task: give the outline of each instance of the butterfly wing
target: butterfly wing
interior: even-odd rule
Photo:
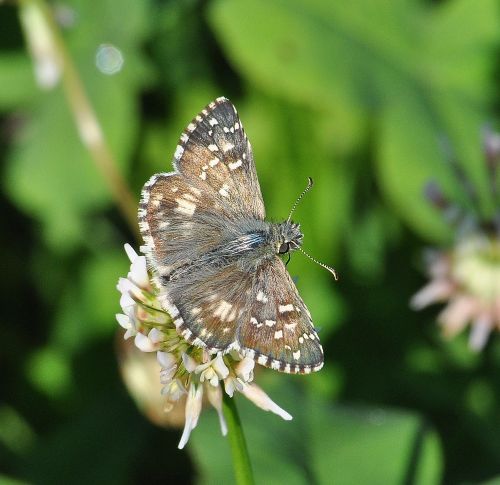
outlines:
[[[258,268],[252,279],[250,302],[239,322],[237,340],[242,352],[253,357],[260,364],[287,373],[309,373],[321,369],[323,365],[323,351],[316,331],[312,322],[310,313],[299,295],[295,285],[280,258],[276,256],[271,261],[267,261]]]
[[[195,117],[182,134],[174,156],[174,168],[192,184],[211,193],[233,218],[249,217],[264,220],[265,210],[256,171],[251,147],[236,110],[230,101],[225,98],[219,98],[207,106],[200,114]]]
[[[301,298],[281,259],[276,257],[259,266],[255,272],[249,273],[236,263],[221,267],[215,265],[192,267],[188,277],[182,278],[169,288],[169,299],[176,302],[177,317],[175,321],[179,332],[191,343],[204,347],[210,352],[236,350],[255,359],[259,364],[285,373],[309,373],[319,370],[323,364],[323,351],[308,310]]]
[[[181,312],[177,307],[188,298],[175,290],[184,287],[179,275],[185,273],[191,264],[219,246],[225,240],[232,239],[240,226],[237,221],[244,219],[263,222],[265,213],[251,148],[234,107],[226,98],[219,98],[207,106],[188,126],[182,134],[174,156],[174,172],[156,174],[146,183],[142,191],[139,212],[139,224],[144,243],[142,248],[159,289],[164,306],[176,320],[176,324],[186,335],[195,320],[189,309]],[[222,274],[213,274],[214,269],[205,264],[202,283],[193,268],[188,283],[199,291],[206,293],[212,290],[216,280],[209,282],[210,277],[220,280],[230,272],[227,267]],[[225,348],[226,342],[225,338],[219,347]],[[217,347],[203,342],[208,347]],[[234,333],[229,340],[234,341]]]
[[[282,262],[278,257],[263,262],[256,271],[248,272],[248,266],[225,262],[218,248],[241,234],[242,224],[252,225],[264,220],[265,212],[250,145],[233,105],[224,98],[219,98],[204,109],[188,126],[182,135],[174,156],[174,172],[154,175],[144,186],[139,211],[139,223],[145,244],[143,248],[160,292],[160,300],[171,315],[178,330],[186,340],[211,352],[239,349],[252,356],[261,364],[284,372],[305,373],[320,369],[323,359],[322,350],[308,312]]]
[[[207,106],[188,126],[182,134],[174,156],[174,172],[155,174],[145,185],[142,191],[139,212],[139,224],[145,244],[143,248],[152,270],[166,278],[172,270],[218,246],[223,238],[232,230],[236,231],[235,221],[243,219],[264,220],[265,211],[251,148],[234,107],[226,98],[219,98]]]

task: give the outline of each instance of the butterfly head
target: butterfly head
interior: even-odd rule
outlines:
[[[293,251],[299,248],[302,244],[303,235],[300,230],[300,225],[288,220],[278,225],[278,235],[276,243],[276,250],[277,254],[285,254]]]

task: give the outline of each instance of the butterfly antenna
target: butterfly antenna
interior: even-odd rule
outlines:
[[[308,258],[317,264],[329,271],[334,277],[336,281],[338,281],[338,277],[336,271],[331,267],[323,263],[322,263],[314,258],[306,252],[299,246],[295,247]]]
[[[308,191],[312,188],[313,184],[313,179],[310,177],[308,177],[308,184],[307,186],[300,195],[295,202],[293,206],[287,219],[287,222],[289,222],[293,213],[301,200]]]

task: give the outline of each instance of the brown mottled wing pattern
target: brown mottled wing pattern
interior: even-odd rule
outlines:
[[[253,157],[252,150],[235,107],[226,98],[219,98],[210,104],[190,123],[181,136],[174,159],[174,167],[195,186],[211,192],[220,200],[220,209],[232,216],[238,218],[249,216],[262,221],[266,215]]]
[[[219,269],[205,264],[200,275],[196,265],[201,256],[217,248],[241,219],[264,220],[265,211],[250,144],[234,107],[227,98],[218,98],[198,114],[182,133],[173,158],[174,172],[155,174],[145,185],[142,191],[139,212],[139,224],[145,245],[142,248],[159,289],[162,303],[172,316],[180,333],[190,342],[206,347],[211,351],[224,350],[235,340],[236,322],[232,320],[232,330],[222,335],[226,337],[216,342],[215,335],[211,339],[210,328],[220,327],[227,317],[224,308],[219,311],[204,299],[204,317],[195,315],[198,301],[202,295],[215,299],[217,294],[214,290],[227,280],[227,275],[233,275],[227,298],[231,297],[235,274],[228,268]],[[188,269],[189,277],[182,278]]]
[[[226,258],[222,247],[234,257],[246,244],[250,251],[254,241],[244,239],[250,227],[259,238],[256,228],[264,226],[265,211],[250,145],[234,107],[226,98],[219,98],[207,106],[184,130],[174,155],[174,172],[155,174],[143,187],[139,211],[139,224],[145,244],[142,248],[160,292],[160,301],[171,315],[178,330],[189,343],[206,348],[209,352],[228,351],[233,348],[252,355],[260,364],[285,372],[304,373],[319,369],[322,359],[322,351],[308,313],[280,259],[266,260],[255,266],[256,271],[249,271],[247,266]],[[238,245],[230,246],[237,239]]]
[[[234,221],[244,218],[264,220],[265,211],[250,144],[234,107],[227,98],[219,98],[207,106],[188,126],[182,134],[174,156],[174,172],[155,174],[145,185],[142,191],[139,209],[139,224],[145,244],[143,248],[152,269],[161,276],[168,276],[170,271],[187,261],[195,259],[204,252],[220,244],[222,235],[221,228],[230,226]]]
[[[259,267],[254,277],[251,293],[250,302],[244,313],[244,319],[240,324],[238,335],[238,342],[242,350],[248,355],[252,355],[257,362],[268,367],[287,373],[308,373],[319,370],[323,365],[323,351],[309,313],[282,261],[279,257],[275,257],[271,261],[267,261]]]

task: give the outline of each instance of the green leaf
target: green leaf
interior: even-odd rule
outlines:
[[[340,484],[359,483],[386,484],[406,483],[440,484],[441,458],[437,435],[431,430],[417,417],[408,413],[385,409],[369,409],[345,407],[336,407],[330,410],[325,410],[313,403],[310,410],[312,422],[310,452],[319,483],[336,483]]]
[[[364,408],[349,406],[333,406],[316,394],[305,392],[290,377],[262,375],[259,380],[264,388],[277,403],[292,414],[294,419],[288,423],[273,414],[263,412],[241,396],[237,395],[237,404],[246,436],[256,483],[276,484],[283,483],[334,483],[338,484],[363,483],[409,483],[428,484],[439,483],[442,463],[439,441],[435,433],[417,416],[408,412],[379,408]],[[199,427],[193,432],[189,446],[199,467],[200,483],[220,483],[229,481],[231,471],[229,450],[226,441],[221,437],[215,413],[205,413],[201,416]]]
[[[120,312],[119,300],[120,295],[116,288],[119,276],[126,276],[128,269],[128,261],[123,251],[104,251],[93,258],[88,258],[85,265],[80,274],[76,274],[72,285],[68,286],[62,294],[51,337],[54,344],[65,352],[71,354],[82,349],[91,342],[95,340],[111,334],[119,328],[114,315]]]
[[[440,241],[447,237],[448,231],[422,198],[422,190],[427,181],[439,174],[443,185],[450,186],[454,183],[450,173],[443,170],[443,157],[439,150],[438,137],[447,136],[470,175],[478,186],[480,211],[487,216],[495,207],[486,189],[487,175],[479,156],[478,132],[481,124],[489,119],[488,103],[492,102],[493,87],[490,76],[495,58],[495,49],[500,42],[500,24],[496,1],[489,0],[479,3],[469,0],[445,3],[443,7],[427,6],[415,1],[395,2],[356,0],[348,3],[323,0],[261,0],[239,1],[217,0],[212,4],[209,17],[214,30],[233,65],[248,81],[277,96],[304,103],[329,112],[333,118],[339,113],[354,112],[359,116],[375,114],[380,124],[378,171],[384,191],[405,221],[427,238]],[[460,200],[464,196],[455,190],[455,197]]]
[[[27,54],[7,54],[3,53],[0,57],[0,85],[2,88],[0,91],[0,110],[4,111],[21,108],[35,97],[36,89],[33,76],[33,68]]]

